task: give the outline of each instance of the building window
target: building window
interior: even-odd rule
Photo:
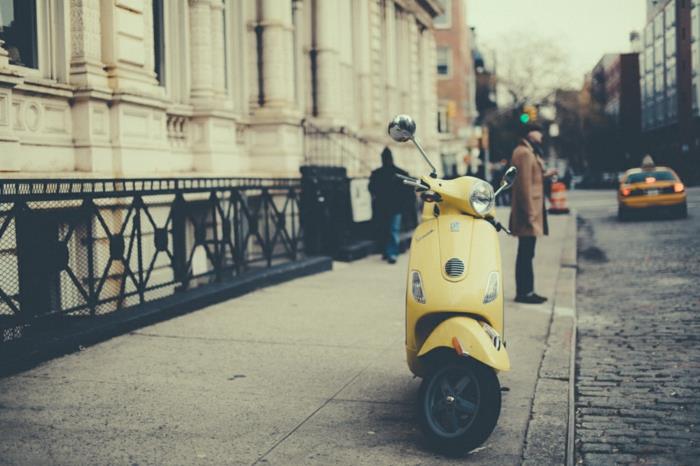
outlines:
[[[448,111],[448,107],[445,105],[441,105],[438,107],[437,124],[437,129],[439,133],[449,133],[450,129]]]
[[[666,28],[668,29],[672,28],[675,24],[675,0],[671,0],[665,8],[665,18]]]
[[[152,0],[153,12],[153,22],[154,44],[154,69],[157,80],[161,86],[165,86],[165,73],[166,69],[165,64],[165,45],[164,22],[163,0]]]
[[[437,48],[437,71],[438,75],[446,77],[450,76],[451,72],[451,47],[446,47],[441,46]]]
[[[663,11],[662,11],[657,14],[657,15],[654,20],[654,34],[655,38],[661,38],[663,37],[664,29],[664,20]]]
[[[675,30],[672,29],[667,32],[666,37],[665,44],[665,48],[666,58],[670,57],[675,56],[676,50],[676,37]]]
[[[439,16],[435,17],[433,23],[436,28],[446,29],[451,27],[451,14],[452,4],[451,0],[439,0],[442,6],[445,13]]]
[[[663,93],[665,85],[664,78],[664,72],[663,68],[657,68],[655,78],[655,89],[656,93]]]
[[[655,60],[654,60],[656,65],[661,65],[663,64],[665,59],[664,54],[664,44],[663,39],[661,39],[656,42],[655,47],[654,56]]]
[[[675,58],[669,61],[666,72],[666,87],[675,89],[676,85],[676,62]]]
[[[646,27],[645,29],[644,36],[644,42],[647,47],[653,45],[654,39],[654,37],[653,22],[649,22]]]
[[[38,56],[37,17],[36,4],[35,0],[0,0],[0,40],[4,41],[3,48],[8,52],[10,64],[35,69],[39,69]]]

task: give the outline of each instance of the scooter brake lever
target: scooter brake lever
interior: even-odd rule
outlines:
[[[511,231],[497,220],[493,217],[485,217],[485,221],[486,220],[495,228],[497,232],[504,231],[507,235],[512,235]]]

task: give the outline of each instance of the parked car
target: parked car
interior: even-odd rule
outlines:
[[[629,218],[631,214],[654,209],[658,212],[672,213],[681,218],[687,217],[687,197],[684,184],[679,177],[672,169],[665,167],[654,167],[652,168],[636,168],[628,170],[622,178],[618,191],[618,219],[623,220]]]

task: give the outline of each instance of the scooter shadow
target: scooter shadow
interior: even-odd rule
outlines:
[[[389,453],[396,458],[397,462],[416,462],[420,464],[463,464],[465,460],[478,452],[478,449],[461,457],[453,457],[440,454],[428,443],[419,426],[418,409],[418,393],[420,385],[420,380],[409,376],[397,376],[385,379],[380,390],[391,389],[393,394],[391,401],[379,401],[371,403],[366,413],[366,425],[371,428],[372,434],[367,442],[366,447],[385,449]]]

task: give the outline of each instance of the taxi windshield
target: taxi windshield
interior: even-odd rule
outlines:
[[[626,183],[632,184],[633,183],[641,183],[647,181],[647,179],[652,178],[655,180],[649,182],[660,181],[675,181],[675,177],[673,173],[669,171],[652,171],[648,172],[634,173],[629,175],[626,180]]]

